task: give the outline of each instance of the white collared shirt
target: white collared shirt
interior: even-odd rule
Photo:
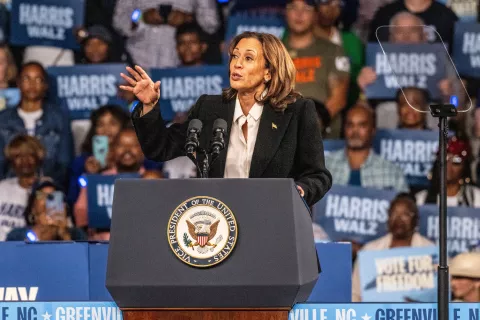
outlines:
[[[236,99],[234,115],[230,135],[224,175],[224,178],[248,178],[250,170],[252,157],[255,145],[261,117],[263,110],[263,105],[255,103],[249,112],[247,116],[244,115],[238,97]],[[248,131],[247,140],[246,142],[243,134],[242,127],[246,120],[248,123]]]

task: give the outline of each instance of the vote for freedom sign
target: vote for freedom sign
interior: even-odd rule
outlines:
[[[75,49],[79,47],[74,32],[75,28],[84,24],[84,12],[85,0],[17,0],[12,2],[11,15],[11,23],[10,28],[11,36],[10,40],[12,44],[28,46],[31,45],[43,45],[64,48]]]
[[[395,191],[382,190],[352,186],[347,186],[333,185],[331,189],[321,201],[315,205],[314,221],[323,228],[332,241],[343,241],[347,240],[354,241],[363,244],[380,236],[384,235],[387,231],[388,209],[391,201],[396,195]]]
[[[168,121],[172,120],[177,112],[188,112],[202,94],[214,95],[218,95],[222,93],[222,89],[228,86],[228,71],[226,66],[199,66],[199,67],[156,69],[151,69],[151,77],[153,81],[161,81],[160,91],[161,89],[160,103],[161,113],[163,118]]]
[[[428,90],[433,99],[440,97],[440,92],[437,84],[446,77],[447,65],[447,53],[442,43],[405,45],[401,44],[382,43],[382,45],[375,43],[368,43],[367,48],[366,65],[373,68],[377,76],[376,81],[370,85],[366,87],[366,94],[368,98],[375,99],[394,99],[399,88],[412,86]]]
[[[430,302],[435,302],[437,282],[436,266],[438,263],[438,247],[434,246],[420,247],[397,248],[385,250],[373,250],[359,251],[358,257],[359,261],[360,278],[362,297],[362,302],[405,302],[411,300]]]

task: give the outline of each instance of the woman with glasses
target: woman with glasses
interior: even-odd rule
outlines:
[[[446,178],[447,190],[447,205],[452,207],[461,206],[480,208],[480,189],[472,184],[471,173],[471,154],[470,147],[467,141],[459,139],[458,137],[453,137],[448,141],[447,150]],[[416,194],[417,205],[430,204],[439,204],[440,185],[439,166],[438,155],[432,169],[432,176],[429,188]]]
[[[11,231],[7,236],[7,241],[22,241],[26,240],[33,241],[73,241],[88,240],[86,235],[80,228],[72,228],[68,217],[67,210],[68,209],[63,191],[51,180],[43,180],[34,187],[29,197],[27,206],[24,212],[26,227],[18,228]]]
[[[21,93],[21,99],[19,105],[15,108],[8,108],[0,112],[0,151],[4,148],[13,137],[19,134],[26,134],[37,137],[45,148],[46,152],[42,168],[43,175],[51,177],[58,183],[63,186],[66,181],[68,167],[72,158],[72,141],[69,118],[58,106],[47,103],[46,98],[48,87],[48,80],[46,70],[38,62],[29,62],[22,66],[17,79],[17,85]],[[5,157],[0,154],[0,179],[13,176],[12,168],[6,161]]]
[[[401,247],[425,247],[434,245],[431,241],[419,234],[416,230],[418,225],[419,215],[418,208],[413,197],[406,193],[400,193],[391,202],[388,212],[388,218],[387,223],[388,233],[380,238],[371,241],[367,243],[362,247],[361,251],[370,250],[384,250]],[[352,281],[352,302],[358,302],[362,301],[361,292],[359,263],[357,259],[354,265]]]

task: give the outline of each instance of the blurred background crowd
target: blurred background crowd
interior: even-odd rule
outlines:
[[[418,232],[419,206],[438,203],[439,186],[437,149],[402,149],[402,153],[418,153],[430,163],[425,172],[426,184],[412,183],[405,168],[374,148],[377,131],[388,130],[415,133],[415,137],[429,136],[438,130],[436,121],[427,110],[432,102],[448,102],[455,96],[457,108],[465,111],[449,121],[450,136],[447,149],[447,204],[451,207],[465,207],[476,209],[480,219],[480,168],[478,159],[480,150],[480,109],[476,107],[480,79],[462,74],[447,65],[447,76],[438,82],[436,98],[426,87],[408,84],[397,89],[394,98],[384,99],[370,93],[379,76],[377,67],[367,64],[367,43],[410,45],[417,44],[433,45],[444,42],[445,55],[453,50],[454,29],[460,15],[470,14],[478,25],[478,1],[392,0],[241,0],[233,1],[199,0],[85,0],[84,24],[75,26],[75,38],[79,45],[78,50],[55,47],[49,44],[24,46],[11,42],[10,21],[17,19],[11,9],[15,0],[0,0],[0,20],[6,24],[0,47],[0,164],[0,240],[25,240],[32,230],[38,240],[109,240],[109,229],[89,226],[87,175],[107,175],[136,174],[145,179],[168,179],[196,177],[196,169],[186,157],[158,164],[145,158],[132,128],[129,113],[135,102],[135,97],[120,91],[117,96],[123,103],[98,105],[85,120],[72,120],[68,111],[52,102],[49,68],[118,63],[157,69],[190,68],[223,64],[230,18],[234,16],[262,17],[272,15],[283,18],[284,28],[281,37],[297,68],[297,89],[304,97],[314,99],[325,140],[326,165],[332,174],[334,184],[398,192],[388,208],[387,234],[377,234],[377,239],[364,243],[349,239],[353,244],[353,263],[359,250],[380,250],[398,247],[417,247],[433,245],[432,241]],[[480,258],[474,246],[452,259],[452,287],[455,298],[464,301],[480,301]],[[20,100],[13,106],[8,106],[1,93],[17,88]],[[358,281],[358,265],[355,264],[353,279],[353,301],[362,301]],[[313,223],[316,240],[329,240],[329,232],[319,223]],[[176,112],[169,123],[186,121],[188,112]],[[336,148],[329,149],[330,143],[339,142]],[[418,61],[411,64],[421,69]],[[480,240],[480,225],[476,230]]]

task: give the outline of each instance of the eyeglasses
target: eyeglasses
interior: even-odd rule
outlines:
[[[45,83],[45,79],[40,77],[31,78],[27,76],[23,76],[21,79],[21,82],[24,83],[34,82],[37,85]]]
[[[463,158],[461,156],[455,155],[447,155],[446,161],[456,165],[459,165],[463,163]]]
[[[416,213],[409,211],[401,211],[393,210],[389,212],[389,215],[390,219],[397,218],[397,217],[403,220],[409,220],[416,215],[414,214]]]

